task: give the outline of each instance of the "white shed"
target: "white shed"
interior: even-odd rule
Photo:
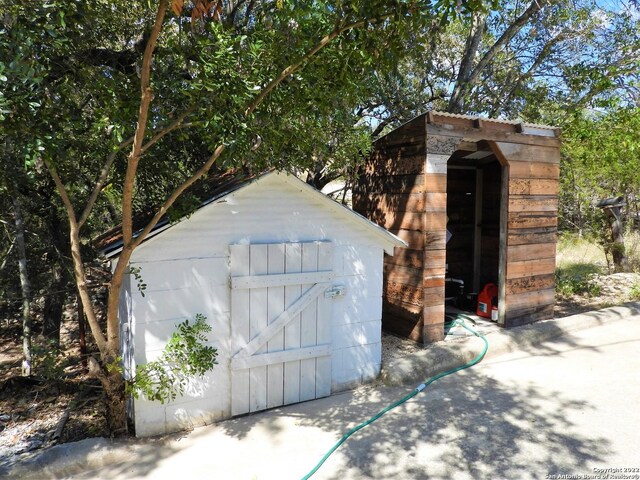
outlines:
[[[186,394],[167,405],[140,399],[131,404],[137,437],[161,434],[204,424],[237,415],[326,396],[376,378],[381,368],[381,327],[383,252],[393,255],[394,247],[406,245],[402,240],[287,173],[271,172],[249,181],[235,183],[188,217],[173,225],[166,224],[156,229],[131,257],[131,265],[139,268],[146,288],[142,297],[133,278],[126,281],[122,292],[120,314],[125,370],[135,372],[135,366],[152,360],[160,354],[176,324],[202,313],[211,325],[210,344],[218,349],[218,365],[202,379],[192,382]],[[108,257],[116,257],[120,249],[113,241],[106,249]]]

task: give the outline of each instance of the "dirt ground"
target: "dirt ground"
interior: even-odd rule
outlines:
[[[21,323],[17,320],[1,319],[0,350],[0,463],[5,457],[34,450],[55,444],[76,441],[87,437],[108,436],[105,419],[105,409],[100,385],[88,376],[80,360],[76,319],[67,318],[61,329],[61,343],[64,353],[62,364],[64,375],[61,381],[49,381],[40,377],[21,377]],[[36,320],[34,331],[39,331],[39,324]]]
[[[99,384],[89,378],[80,361],[75,315],[69,314],[62,327],[62,343],[65,353],[64,379],[53,383],[39,378],[20,377],[21,357],[21,325],[17,319],[0,321],[0,462],[7,457],[59,443],[75,441],[88,437],[107,436],[104,401]],[[557,296],[555,314],[557,318],[632,301],[635,286],[640,284],[640,275],[633,273],[620,273],[609,275],[593,275],[590,281],[600,286],[598,296],[583,294],[566,297]],[[383,334],[383,364],[391,359],[412,353],[422,348],[415,343],[387,334]],[[36,323],[34,330],[39,331]]]

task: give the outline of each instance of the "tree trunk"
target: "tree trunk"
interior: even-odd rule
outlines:
[[[495,42],[481,57],[478,63],[472,66],[474,58],[477,52],[481,34],[480,27],[484,28],[484,20],[481,13],[475,13],[470,33],[466,43],[464,57],[469,61],[463,63],[447,108],[449,113],[462,113],[464,109],[464,103],[465,97],[477,83],[481,74],[487,66],[518,32],[547,4],[549,0],[534,0],[524,12],[512,22]]]
[[[115,372],[102,381],[103,388],[105,393],[107,412],[107,424],[111,436],[121,436],[128,433],[128,429],[126,411],[126,407],[125,386],[123,377],[119,372]]]
[[[87,359],[88,355],[86,340],[86,323],[84,311],[81,298],[78,293],[77,298],[77,315],[79,334],[79,345],[82,365],[86,370],[88,367],[88,363]]]
[[[119,369],[111,369],[110,373],[105,373],[105,369],[101,367],[95,358],[89,357],[89,371],[91,375],[99,379],[102,385],[105,396],[107,427],[112,437],[125,435],[128,431],[126,415],[125,384]]]
[[[49,244],[47,250],[47,258],[51,266],[51,278],[49,289],[49,295],[45,296],[44,311],[44,321],[42,333],[45,338],[52,340],[58,345],[60,341],[60,329],[63,316],[64,306],[68,297],[66,290],[71,286],[72,276],[67,264],[69,254],[68,231],[59,215],[58,208],[53,202],[49,208],[45,219],[47,228]]]
[[[629,269],[628,261],[625,250],[623,232],[621,208],[617,207],[605,209],[609,218],[611,229],[611,238],[612,242],[611,247],[612,256],[614,264],[614,270],[616,273],[623,272],[627,272]]]
[[[453,113],[460,113],[463,108],[465,94],[469,88],[468,82],[473,69],[473,63],[477,55],[478,50],[486,24],[487,13],[479,11],[473,13],[471,28],[466,41],[464,53],[461,62],[460,67],[453,91],[446,111]]]
[[[23,351],[22,374],[29,377],[32,373],[32,348],[31,350],[32,336],[31,305],[30,283],[28,276],[24,232],[24,227],[21,204],[17,192],[13,198],[13,205],[16,233],[16,241],[18,248],[19,259],[18,263],[23,303],[22,313],[23,325]]]
[[[45,298],[43,313],[43,322],[42,335],[48,340],[54,343],[56,347],[59,347],[60,341],[60,330],[66,295],[63,290],[67,283],[62,271],[63,267],[58,263],[54,262],[51,271],[53,281],[50,286],[49,291]]]

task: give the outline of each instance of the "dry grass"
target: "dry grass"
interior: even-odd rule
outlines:
[[[556,263],[558,270],[563,270],[576,265],[588,265],[592,271],[606,270],[607,266],[607,261],[603,249],[595,240],[586,238],[571,234],[562,234],[558,240]]]
[[[596,239],[582,237],[572,234],[562,234],[559,239],[557,250],[556,264],[559,271],[563,271],[569,269],[574,270],[579,270],[580,266],[590,273],[612,273],[612,265],[609,265],[603,249]],[[640,273],[640,232],[633,231],[625,233],[625,249],[631,271]]]
[[[612,274],[612,266],[608,264],[603,250],[596,240],[581,238],[575,235],[562,235],[559,240],[557,251],[556,284],[556,303],[555,312],[556,316],[564,316],[583,311],[592,310],[640,299],[640,275],[633,272],[640,272],[640,234],[633,232],[626,235],[625,242],[629,262],[632,272]]]

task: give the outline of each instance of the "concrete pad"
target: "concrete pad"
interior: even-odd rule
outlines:
[[[557,319],[546,320],[515,328],[490,331],[485,335],[490,345],[486,358],[490,358],[516,351],[529,351],[542,342],[579,329],[587,329],[640,314],[640,303],[635,302]],[[419,383],[431,377],[470,361],[481,351],[484,345],[481,339],[466,336],[457,341],[440,342],[427,346],[422,350],[412,355],[402,358],[383,366],[379,380],[386,385],[402,385],[410,383]]]
[[[483,346],[482,340],[474,337],[452,342],[441,342],[384,367],[379,383],[318,400],[276,409],[223,422],[180,434],[153,439],[129,440],[86,439],[15,457],[0,465],[0,477],[25,479],[40,478],[95,478],[128,479],[173,478],[187,475],[191,478],[301,478],[347,430],[411,391],[405,384],[419,383],[437,374],[463,364],[476,356]],[[401,466],[399,462],[431,464],[447,442],[430,445],[428,457],[410,458],[414,454],[423,455],[424,450],[406,454],[383,450],[375,442],[394,438],[408,450],[427,441],[418,431],[423,422],[423,400],[416,398],[384,417],[357,442],[344,451],[338,450],[317,478],[357,478],[367,467],[360,462],[375,462],[377,470],[370,478],[391,478],[400,471],[406,479],[419,472]],[[500,356],[512,352],[519,354],[557,351],[553,338],[573,332],[574,336],[563,337],[562,345],[570,349],[572,341],[579,342],[575,332],[632,318],[637,325],[640,318],[640,304],[634,303],[488,334],[490,365]],[[455,375],[437,382],[443,388],[430,391],[428,397],[430,415],[443,415],[442,426],[451,401],[461,394]],[[452,442],[461,437],[459,431],[444,431]],[[441,478],[451,478],[445,468]],[[362,459],[353,457],[361,450]],[[477,376],[474,369],[466,375]],[[391,388],[382,384],[404,386]],[[497,408],[489,401],[486,407]],[[344,470],[354,474],[341,475]],[[492,395],[493,387],[485,395]],[[480,420],[491,418],[485,414]]]

